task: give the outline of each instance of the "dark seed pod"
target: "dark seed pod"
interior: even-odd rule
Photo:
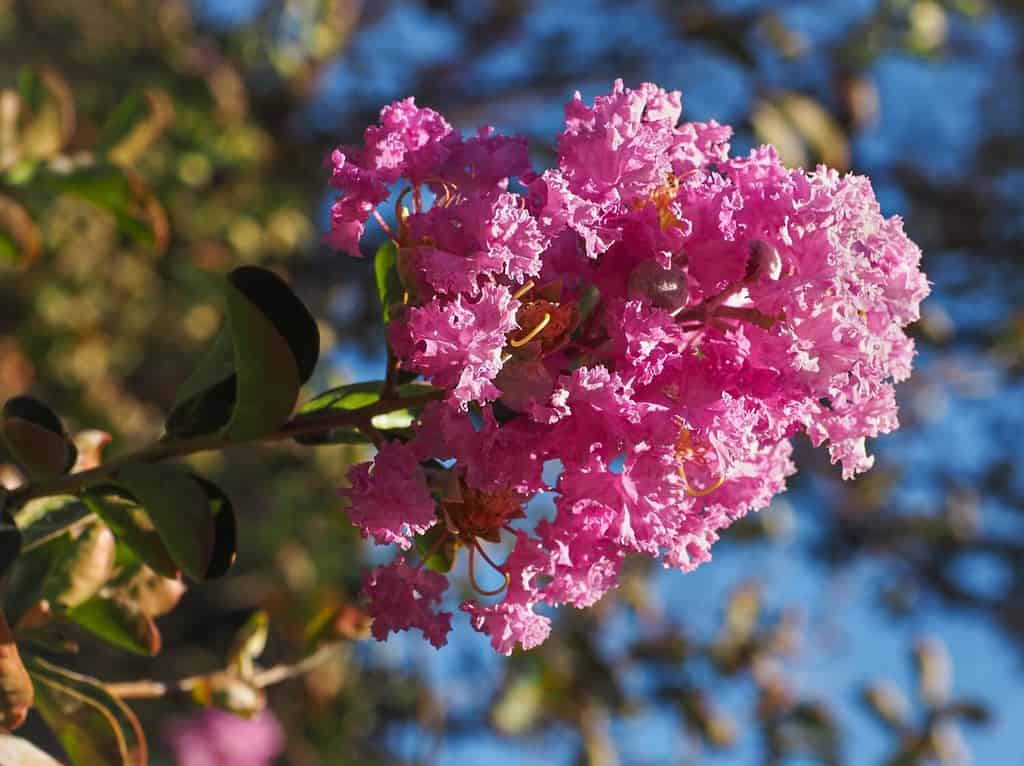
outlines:
[[[653,258],[641,262],[631,271],[628,282],[628,289],[631,296],[648,298],[654,306],[670,310],[674,310],[685,305],[688,298],[688,287],[686,272],[675,266],[666,269]]]

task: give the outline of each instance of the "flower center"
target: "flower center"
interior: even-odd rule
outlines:
[[[444,506],[450,520],[460,537],[470,541],[478,537],[491,542],[499,542],[501,529],[511,521],[526,517],[521,507],[524,497],[511,489],[500,490],[495,492],[485,492],[471,488],[463,484],[461,488],[461,501],[447,501]]]

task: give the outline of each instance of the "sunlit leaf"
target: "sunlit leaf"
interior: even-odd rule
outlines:
[[[159,653],[161,646],[161,636],[151,616],[147,615],[137,606],[124,599],[101,597],[94,597],[70,610],[65,615],[67,619],[116,647],[138,654],[152,656]]]
[[[91,525],[76,538],[65,542],[53,562],[42,584],[42,597],[58,608],[72,609],[93,597],[113,576],[116,550],[116,543],[113,533],[104,524],[96,523]]]
[[[392,307],[403,302],[403,289],[397,267],[397,258],[398,252],[394,242],[389,240],[380,246],[376,252],[374,260],[374,268],[377,287],[383,311],[383,319],[385,323],[390,321],[392,314]]]

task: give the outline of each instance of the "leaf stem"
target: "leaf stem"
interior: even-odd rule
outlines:
[[[347,426],[361,426],[377,415],[424,404],[442,397],[442,391],[429,391],[406,397],[389,397],[361,408],[336,412],[320,412],[295,415],[275,431],[252,439],[237,441],[219,433],[174,440],[162,439],[142,449],[122,455],[95,468],[43,481],[26,484],[10,493],[6,507],[13,511],[31,500],[49,496],[73,494],[108,481],[119,470],[128,464],[140,462],[151,463],[207,451],[223,449],[241,444],[281,441],[299,436]]]

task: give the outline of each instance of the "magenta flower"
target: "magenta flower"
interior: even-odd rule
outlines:
[[[390,632],[396,632],[415,627],[421,630],[423,634],[434,646],[439,648],[447,643],[447,635],[451,629],[451,612],[436,611],[448,586],[447,579],[440,574],[421,568],[406,566],[404,558],[398,558],[389,565],[374,568],[364,583],[364,592],[369,598],[368,612],[373,619],[371,629],[373,636],[379,640],[384,640]]]
[[[535,646],[551,632],[546,610],[564,604],[589,607],[615,586],[624,556],[640,552],[686,572],[707,561],[721,529],[770,503],[793,472],[790,437],[803,432],[852,478],[873,465],[865,441],[898,427],[894,384],[909,377],[915,347],[904,331],[930,289],[919,265],[921,254],[896,218],[883,218],[868,179],[819,168],[811,172],[785,167],[772,147],[759,147],[743,157],[730,157],[728,125],[680,122],[682,98],[648,83],[632,90],[619,83],[589,106],[577,95],[568,103],[555,166],[538,174],[529,166],[526,143],[485,129],[464,140],[437,115],[405,101],[385,109],[360,150],[334,153],[335,185],[341,190],[329,239],[353,253],[366,219],[397,184],[404,184],[394,239],[408,305],[397,309],[389,327],[390,346],[403,365],[446,391],[446,399],[423,409],[408,446],[386,445],[373,464],[353,469],[350,516],[374,540],[408,548],[412,537],[437,524],[431,540],[467,555],[471,582],[483,599],[463,601],[461,609],[500,653]],[[443,643],[452,615],[439,611],[446,577],[402,560],[374,571],[367,586],[377,637],[416,626],[436,645]],[[535,520],[524,509],[532,496],[551,490],[554,510]],[[483,589],[474,574],[483,565],[504,576],[504,588]],[[552,487],[544,481],[544,466],[560,468]],[[493,552],[515,542],[503,563]]]
[[[423,533],[436,522],[435,504],[415,454],[408,447],[392,442],[383,446],[372,463],[365,463],[354,466],[349,473],[350,487],[341,493],[349,500],[348,515],[365,536],[372,536],[378,544],[396,543],[402,548],[410,548],[412,535]]]
[[[274,714],[268,708],[250,719],[217,709],[210,708],[185,719],[172,722],[165,731],[165,737],[174,754],[176,766],[268,766],[284,751],[284,734]]]

